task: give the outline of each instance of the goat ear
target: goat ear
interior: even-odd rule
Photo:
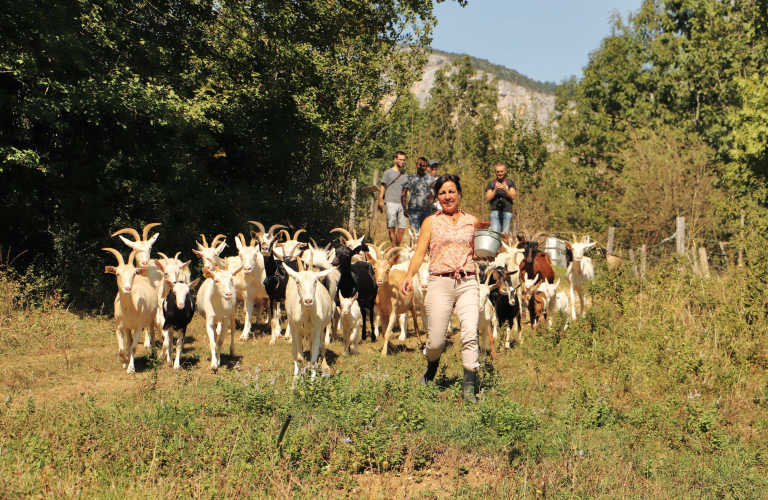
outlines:
[[[168,287],[172,289],[174,284],[169,280],[165,279],[164,282]]]
[[[216,255],[221,254],[226,247],[227,246],[226,242],[222,242],[216,249]]]
[[[191,262],[191,260],[189,260],[183,263],[179,266],[179,269],[182,269],[188,266]]]
[[[199,283],[200,279],[201,278],[198,278],[189,284],[189,288],[191,289],[193,288]]]
[[[164,273],[165,271],[165,269],[163,264],[161,260],[159,259],[155,259],[155,263],[159,269],[161,269]]]
[[[239,252],[242,248],[242,244],[238,236],[235,237],[236,246]]]
[[[147,272],[147,268],[140,267],[135,269],[135,274],[139,275]]]
[[[203,273],[206,277],[210,278],[214,278],[214,273],[210,270],[204,267],[203,269]]]
[[[105,273],[108,273],[117,274],[117,268],[113,266],[106,266],[105,269]]]
[[[358,295],[358,293],[357,290],[352,298],[353,303],[356,299],[357,301]]]
[[[203,256],[202,252],[198,251],[199,250],[192,249],[193,252],[197,257],[202,258]]]
[[[512,271],[507,271],[507,276],[511,276],[519,272],[519,269],[516,269]]]
[[[565,244],[568,249],[572,249],[572,244],[570,242],[566,241]]]

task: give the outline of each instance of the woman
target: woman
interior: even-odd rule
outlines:
[[[436,374],[445,342],[446,331],[455,304],[461,327],[462,355],[464,370],[462,393],[465,401],[476,402],[474,393],[478,364],[478,348],[479,290],[474,268],[474,232],[480,225],[479,219],[459,209],[461,191],[460,178],[451,174],[443,174],[435,180],[434,191],[443,210],[426,219],[422,225],[416,251],[410,262],[409,268],[400,289],[405,295],[413,290],[413,278],[421,265],[428,249],[430,253],[429,271],[430,275],[425,303],[428,323],[428,335],[425,353],[428,361],[426,370],[420,380],[421,385],[432,381]]]

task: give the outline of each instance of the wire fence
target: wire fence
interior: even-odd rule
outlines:
[[[730,266],[740,261],[737,251],[727,242],[694,237],[686,237],[685,219],[680,216],[677,220],[677,231],[654,244],[638,246],[615,240],[613,236],[615,229],[611,228],[606,239],[595,238],[590,234],[571,232],[551,232],[543,250],[548,252],[552,261],[561,266],[566,268],[566,244],[574,235],[595,242],[610,254],[621,258],[628,262],[636,262],[637,273],[642,273],[646,269],[667,259],[674,254],[683,255],[690,261],[694,271],[707,277],[724,271]]]

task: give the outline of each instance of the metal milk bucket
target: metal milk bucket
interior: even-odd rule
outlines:
[[[501,233],[488,229],[479,229],[475,231],[474,246],[475,255],[482,258],[490,257],[495,258],[501,246]]]

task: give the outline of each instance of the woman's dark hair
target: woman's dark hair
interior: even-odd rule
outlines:
[[[452,182],[456,185],[457,191],[461,196],[462,190],[459,177],[453,174],[441,174],[437,179],[434,184],[434,194],[436,198],[441,188],[445,182]]]

